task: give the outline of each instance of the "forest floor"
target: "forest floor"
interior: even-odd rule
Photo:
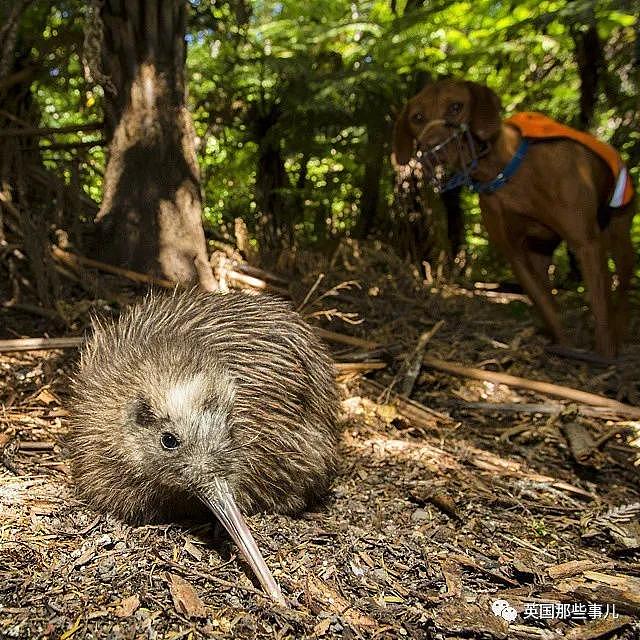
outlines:
[[[258,543],[291,606],[274,606],[262,593],[232,544],[215,539],[209,526],[172,525],[131,527],[89,510],[75,499],[65,455],[68,377],[77,354],[74,349],[0,354],[0,637],[22,639],[149,638],[443,638],[640,639],[640,423],[621,415],[506,386],[456,377],[423,367],[411,396],[413,412],[395,402],[389,386],[399,386],[403,355],[411,353],[420,335],[442,321],[426,348],[430,357],[568,386],[640,404],[640,305],[634,297],[632,326],[622,365],[598,366],[549,355],[530,306],[522,296],[452,286],[428,287],[412,269],[388,256],[381,247],[344,245],[330,261],[311,256],[297,260],[292,299],[302,301],[321,271],[326,275],[302,311],[326,328],[399,349],[383,370],[341,375],[345,426],[341,445],[342,465],[326,506],[297,518],[264,514],[248,518]],[[80,334],[92,301],[74,302],[78,318],[65,330],[14,312],[2,316],[5,337]],[[565,292],[559,298],[578,345],[589,344],[588,324],[580,297]],[[358,348],[331,345],[337,360],[354,361]],[[320,293],[351,279],[360,283],[321,297]]]

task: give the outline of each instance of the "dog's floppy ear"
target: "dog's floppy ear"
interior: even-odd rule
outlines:
[[[501,109],[501,102],[497,95],[488,87],[477,83],[468,81],[466,84],[471,96],[470,113],[471,113],[470,124],[471,131],[477,135],[481,140],[488,140],[495,136],[500,129],[501,123],[500,111]]]
[[[395,166],[408,164],[413,151],[413,143],[414,139],[409,125],[408,116],[408,104],[405,105],[397,117],[394,125],[392,147],[392,164]]]

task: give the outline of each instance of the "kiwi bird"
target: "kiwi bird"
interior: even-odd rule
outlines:
[[[243,292],[209,293],[191,289],[167,294],[152,293],[122,313],[118,320],[93,320],[93,330],[84,345],[72,383],[70,450],[72,471],[79,495],[92,506],[134,524],[201,517],[211,510],[239,547],[266,592],[277,602],[285,601],[242,516],[261,511],[290,514],[301,511],[325,495],[336,469],[339,397],[332,360],[308,324],[283,301],[267,295],[251,295]]]

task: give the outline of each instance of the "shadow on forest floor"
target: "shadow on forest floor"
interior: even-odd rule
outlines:
[[[331,501],[321,510],[294,518],[262,514],[249,520],[268,563],[293,605],[291,609],[276,608],[260,594],[233,548],[217,549],[204,531],[178,525],[134,528],[91,512],[75,500],[65,459],[67,377],[76,354],[72,351],[5,354],[0,357],[0,446],[3,464],[0,468],[0,638],[295,638],[308,637],[383,638],[637,638],[640,609],[640,493],[637,460],[638,423],[624,422],[614,415],[577,414],[573,421],[593,439],[618,430],[579,464],[573,458],[561,417],[538,412],[493,411],[486,403],[533,403],[554,408],[559,400],[423,369],[412,398],[427,407],[418,420],[409,420],[361,377],[343,378],[345,423],[341,474],[334,483]],[[557,383],[637,402],[640,343],[628,344],[624,366],[602,368],[547,355],[530,308],[519,298],[488,299],[452,285],[429,291],[410,268],[374,247],[346,249],[330,261],[307,255],[297,266],[303,274],[292,288],[293,300],[302,300],[320,271],[326,274],[319,293],[348,280],[358,280],[361,286],[309,301],[303,312],[323,319],[325,327],[385,344],[400,344],[410,353],[420,333],[442,319],[445,323],[429,342],[428,353],[439,358]],[[579,344],[588,344],[589,334],[581,301],[566,295],[566,315]],[[515,609],[513,622],[493,613],[491,605],[500,598]],[[399,367],[396,361],[373,378],[388,387]],[[351,326],[325,317],[355,313],[365,322]],[[630,336],[637,336],[640,320],[636,299]],[[335,355],[349,360],[349,352],[336,348]]]

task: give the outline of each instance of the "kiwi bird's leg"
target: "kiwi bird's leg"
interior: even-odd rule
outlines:
[[[225,528],[239,548],[265,591],[276,603],[286,606],[286,602],[280,588],[266,564],[264,559],[235,501],[227,483],[224,479],[216,478],[213,484],[208,487],[206,491],[201,491],[199,497],[211,510]]]

